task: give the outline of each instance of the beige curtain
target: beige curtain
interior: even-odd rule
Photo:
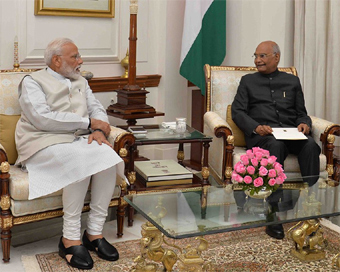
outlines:
[[[295,0],[295,22],[294,45],[294,65],[296,66],[304,91],[307,109],[309,114],[326,119],[335,123],[340,123],[340,20],[340,0]]]

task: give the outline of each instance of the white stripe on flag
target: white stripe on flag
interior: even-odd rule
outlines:
[[[181,64],[189,51],[197,36],[200,31],[202,24],[203,17],[210,6],[214,0],[186,0],[184,24],[182,39],[182,45],[180,62]]]

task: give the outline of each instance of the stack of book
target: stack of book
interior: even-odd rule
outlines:
[[[149,161],[135,161],[135,170],[137,174],[137,178],[147,187],[158,186],[174,185],[179,184],[188,184],[192,183],[193,177],[193,173],[188,170],[173,160],[151,160]]]

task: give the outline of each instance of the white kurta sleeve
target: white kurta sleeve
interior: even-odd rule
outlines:
[[[86,83],[86,89],[87,105],[88,111],[90,118],[93,118],[109,123],[108,117],[104,108],[101,103],[97,100],[93,94],[92,90],[91,90],[89,85],[87,81]]]
[[[52,111],[47,103],[45,95],[40,85],[36,82],[29,76],[24,78],[22,84],[21,93],[19,93],[19,102],[22,110],[25,115],[34,126],[38,129],[45,131],[74,131],[78,129],[87,129],[89,122],[88,118],[84,118],[77,114],[69,112],[62,112]]]

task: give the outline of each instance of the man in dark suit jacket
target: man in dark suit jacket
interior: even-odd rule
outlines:
[[[277,67],[280,60],[280,51],[279,46],[274,42],[270,41],[266,41],[259,44],[254,55],[254,62],[258,71],[256,73],[243,76],[232,104],[232,114],[233,120],[242,131],[244,132],[247,148],[251,148],[256,146],[267,150],[273,155],[277,157],[277,161],[284,166],[284,161],[288,154],[292,153],[297,155],[302,177],[303,176],[319,175],[319,157],[321,150],[310,135],[312,124],[311,120],[306,111],[303,93],[299,78],[293,75],[278,71]],[[284,140],[276,140],[272,133],[272,127],[296,127],[307,136],[308,140],[298,140],[294,141]],[[314,184],[318,179],[306,179],[310,186]]]

